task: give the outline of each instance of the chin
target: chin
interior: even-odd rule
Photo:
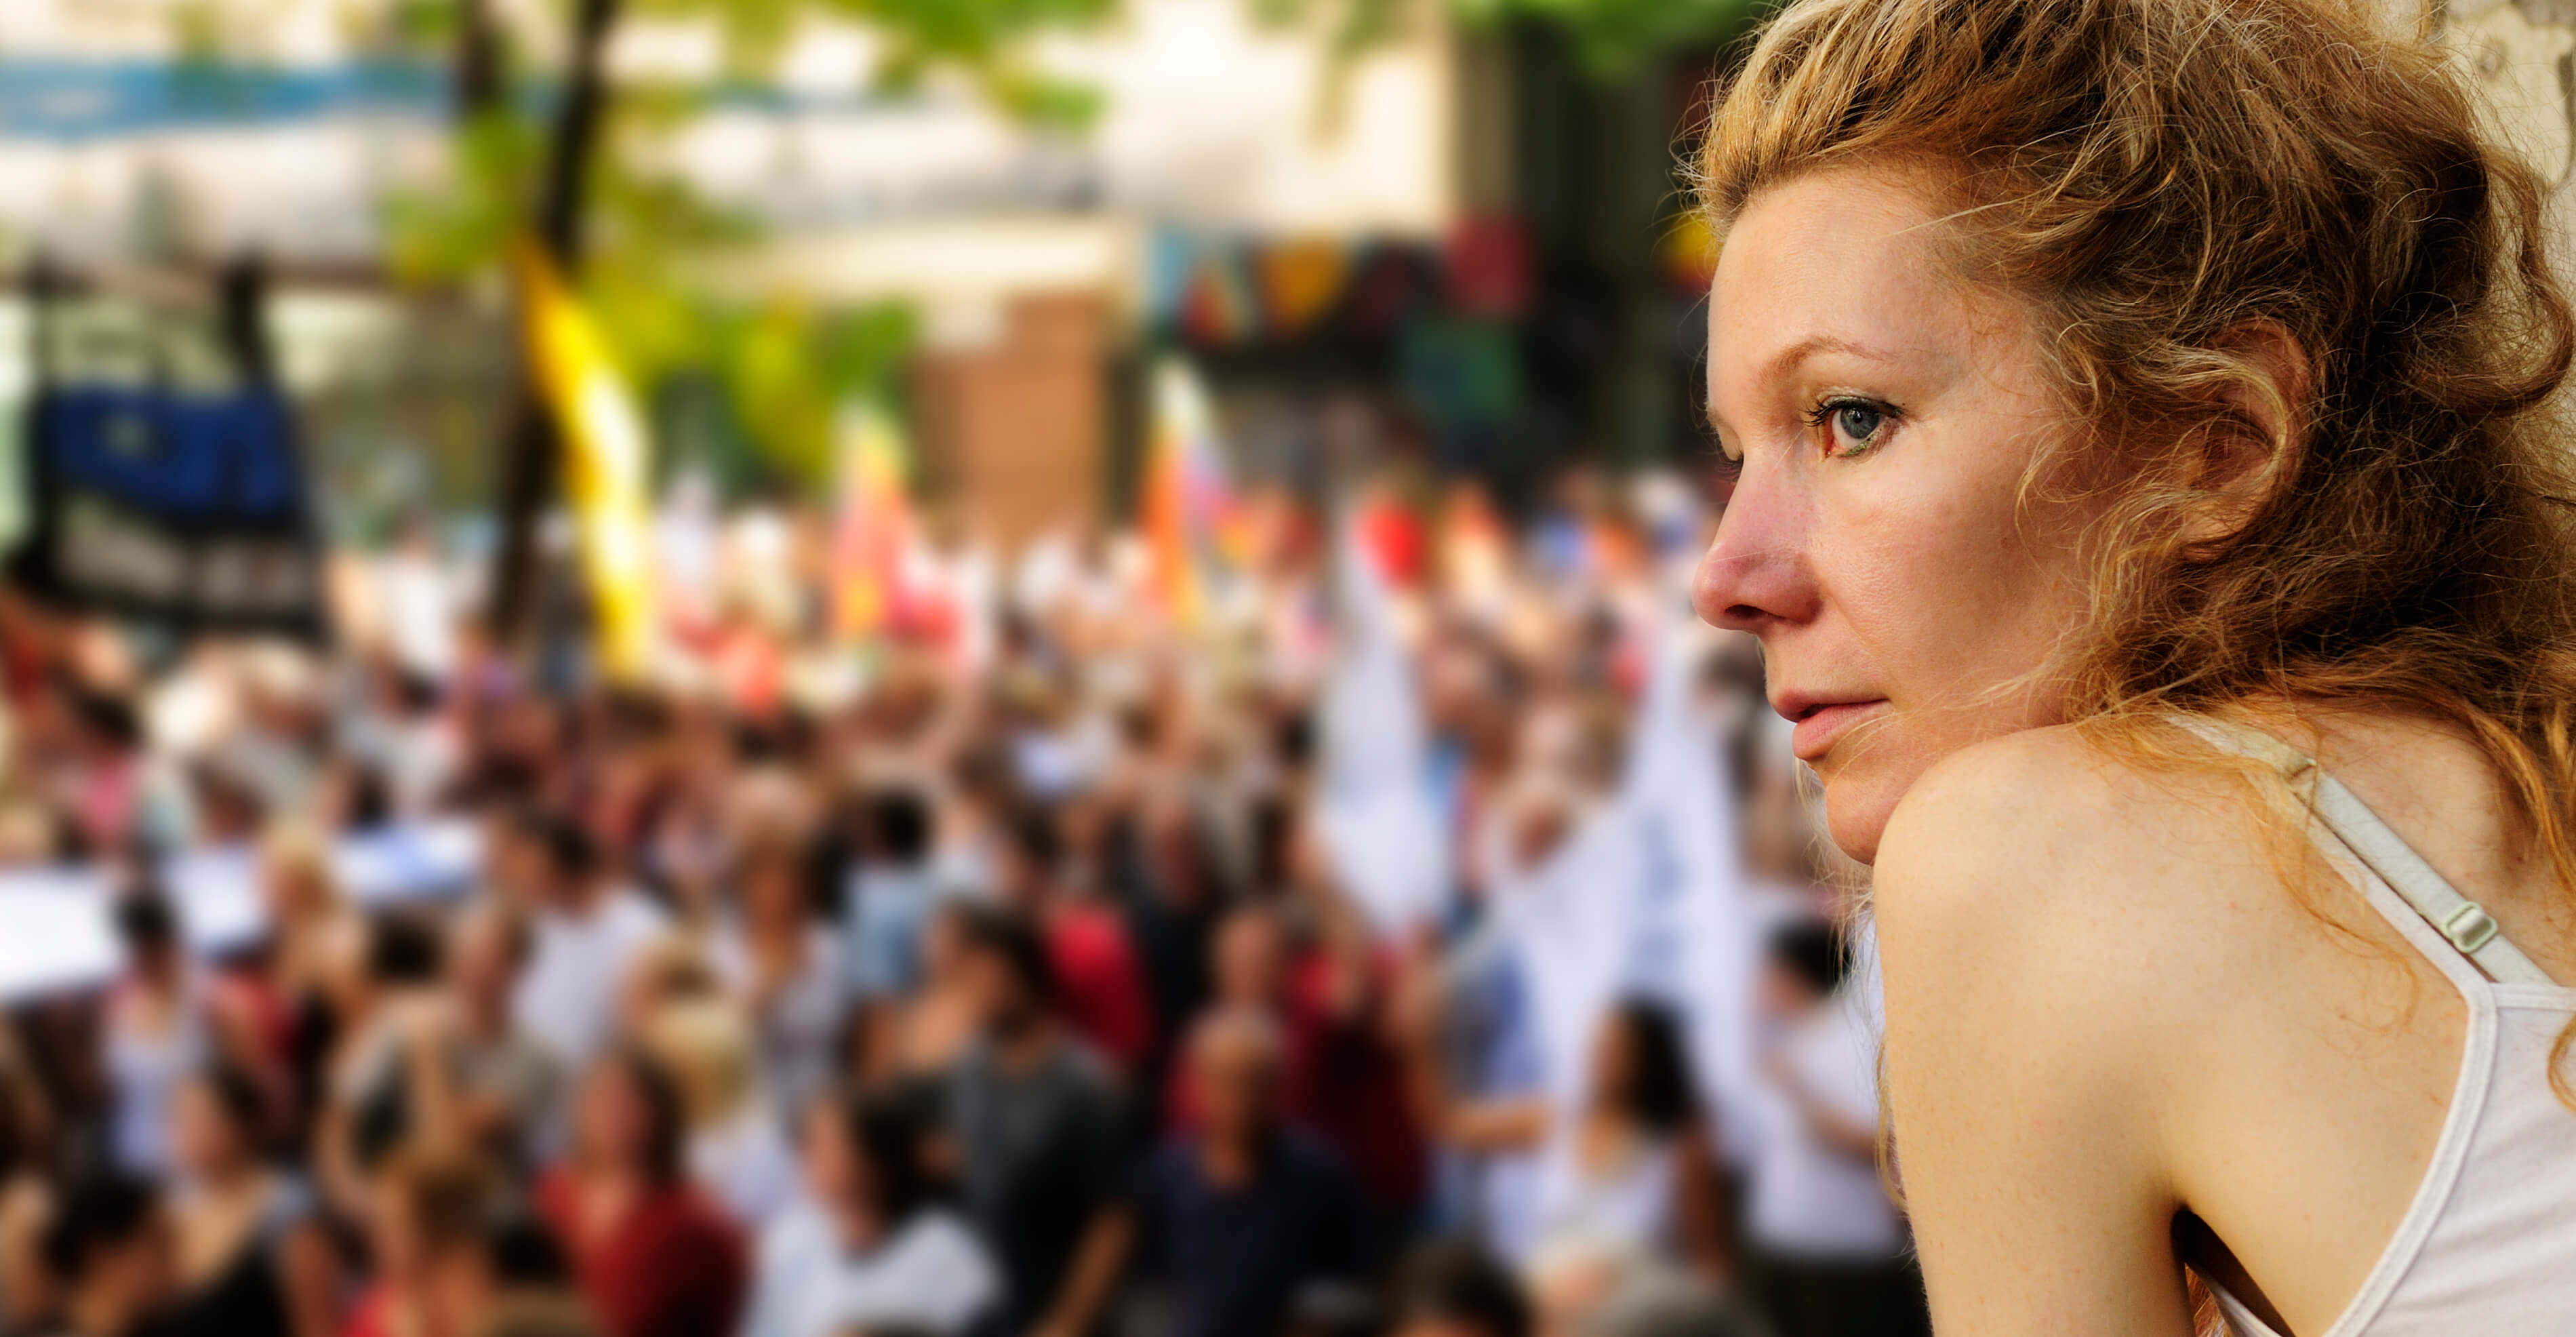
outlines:
[[[1864,865],[1874,864],[1878,846],[1895,804],[1895,797],[1863,787],[1829,784],[1824,785],[1827,835],[1842,854]]]
[[[1827,835],[1844,855],[1862,864],[1873,866],[1884,831],[1899,802],[1936,759],[1884,744],[1897,740],[1882,738],[1870,752],[1839,763],[1830,755],[1818,772],[1823,792]]]

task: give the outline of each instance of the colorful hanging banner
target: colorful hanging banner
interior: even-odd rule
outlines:
[[[908,493],[910,453],[898,422],[882,405],[863,401],[843,411],[838,435],[837,506],[830,555],[830,605],[835,633],[847,643],[882,636],[894,622],[903,602],[903,567],[913,528]]]
[[[1154,591],[1168,615],[1184,626],[1196,626],[1205,612],[1204,567],[1209,561],[1227,557],[1238,509],[1218,440],[1211,399],[1194,369],[1178,355],[1167,355],[1156,368],[1153,392],[1153,424],[1144,484],[1144,521],[1153,567]]]

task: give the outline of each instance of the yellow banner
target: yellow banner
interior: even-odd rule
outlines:
[[[580,565],[591,601],[601,671],[619,681],[638,681],[650,672],[656,635],[653,613],[649,492],[649,442],[644,420],[591,319],[543,252],[523,242],[514,253],[524,343],[540,393],[557,426],[562,448],[565,499],[575,519]]]

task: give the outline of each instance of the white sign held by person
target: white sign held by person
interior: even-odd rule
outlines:
[[[0,1006],[106,984],[123,968],[123,951],[112,924],[117,885],[105,869],[87,865],[10,871],[0,875]],[[448,898],[468,890],[479,862],[479,833],[471,822],[446,821],[390,827],[346,837],[333,850],[336,877],[348,897],[363,908]],[[158,874],[192,949],[218,956],[256,945],[269,931],[259,891],[257,855],[245,848],[195,850],[164,860]]]

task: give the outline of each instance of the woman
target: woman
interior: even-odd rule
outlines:
[[[932,1087],[971,1043],[977,1031],[974,1002],[965,962],[965,920],[973,913],[970,902],[952,899],[935,908],[924,921],[921,938],[922,981],[919,990],[880,1012],[875,1026],[862,1025],[852,1038],[856,1068],[872,1083]]]
[[[220,1065],[198,1071],[175,1091],[170,1127],[181,1187],[172,1200],[180,1293],[170,1324],[175,1334],[217,1337],[325,1337],[337,1329],[342,1276],[339,1259],[319,1217],[313,1194],[301,1180],[271,1167],[264,1154],[267,1103],[259,1085],[236,1069]]]
[[[147,885],[121,897],[113,910],[114,927],[126,958],[124,971],[105,997],[100,1058],[112,1103],[108,1127],[109,1153],[116,1167],[142,1175],[167,1172],[171,1157],[171,1137],[167,1121],[175,1092],[191,1074],[221,1056],[257,1053],[255,1030],[219,982],[188,960],[175,907],[157,887]]]
[[[2543,232],[2541,181],[2490,137],[2452,59],[2323,0],[1815,0],[1783,11],[1716,112],[1700,165],[1707,208],[1724,241],[1710,297],[1710,414],[1735,481],[1696,590],[1703,616],[1762,639],[1770,697],[1821,780],[1835,843],[1875,868],[1892,1128],[1938,1331],[1994,1336],[2189,1333],[2196,1272],[2235,1332],[2360,1337],[2564,1332],[2576,1285],[2576,1076],[2566,1064],[2576,968],[2576,557],[2563,515],[2567,442],[2551,409],[2576,337]]]
[[[711,965],[756,1025],[765,1084],[786,1110],[798,1109],[827,1086],[846,1009],[837,935],[809,912],[806,850],[801,842],[773,836],[756,840],[738,861],[736,914],[717,926],[708,945]]]
[[[1604,1016],[1593,1040],[1582,1099],[1569,1109],[1543,1095],[1462,1100],[1449,1095],[1428,994],[1414,995],[1408,1027],[1418,1040],[1413,1076],[1435,1139],[1466,1153],[1528,1157],[1527,1203],[1515,1221],[1497,1222],[1497,1245],[1525,1263],[1657,1258],[1678,1250],[1713,1277],[1732,1269],[1718,1202],[1715,1159],[1702,1122],[1678,1022],[1670,1011],[1641,999],[1625,999]]]
[[[903,1105],[881,1097],[826,1097],[809,1104],[802,1131],[806,1198],[771,1224],[761,1237],[748,1337],[831,1337],[842,1332],[892,1329],[947,1335],[962,1332],[999,1299],[999,1275],[984,1250],[962,1223],[930,1201],[916,1122]]]
[[[365,1224],[375,1272],[370,1285],[355,1305],[339,1337],[469,1337],[473,1327],[459,1292],[467,1290],[460,1265],[479,1247],[487,1223],[500,1215],[501,1183],[480,1160],[458,1151],[415,1146],[397,1154],[373,1180],[374,1196]]]
[[[318,829],[298,824],[283,824],[270,829],[259,848],[259,894],[270,932],[256,971],[249,978],[249,994],[259,1000],[275,1067],[289,1084],[291,1126],[299,1126],[314,1112],[333,1035],[330,970],[351,943],[366,936],[366,922],[351,909],[341,891],[329,843]]]
[[[694,1181],[738,1223],[750,1228],[767,1219],[794,1198],[797,1174],[783,1116],[763,1083],[750,1024],[738,1010],[717,999],[682,1000],[662,1007],[638,1028],[639,1042],[662,1063],[680,1091],[687,1133],[685,1160]]]
[[[323,1084],[327,1099],[314,1125],[315,1167],[327,1198],[340,1213],[353,1219],[365,1216],[374,1192],[367,1181],[389,1156],[413,1141],[451,1139],[457,1134],[459,1097],[450,1041],[453,1007],[441,988],[444,944],[438,924],[416,915],[394,913],[361,922],[361,933],[340,942],[322,968],[337,1034]]]
[[[619,1048],[590,1068],[576,1096],[570,1159],[540,1185],[538,1205],[569,1251],[584,1294],[610,1337],[692,1337],[731,1332],[741,1310],[747,1267],[742,1240],[726,1217],[686,1180],[684,1117],[678,1085],[659,1062],[641,1051]]]

